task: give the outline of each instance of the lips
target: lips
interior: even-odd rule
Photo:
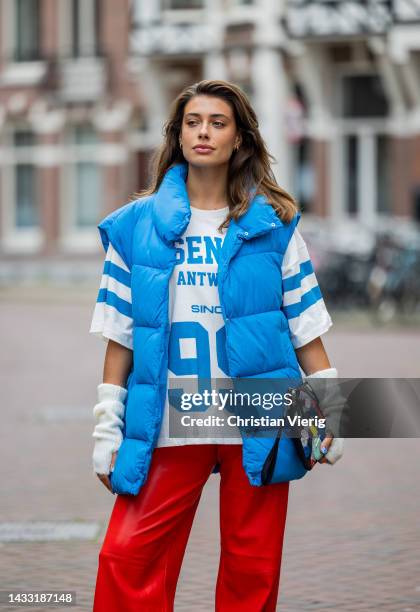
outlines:
[[[198,145],[194,147],[193,146],[194,150],[198,149],[205,150],[213,150],[213,147],[212,147],[205,145]]]

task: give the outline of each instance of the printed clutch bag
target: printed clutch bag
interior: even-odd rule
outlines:
[[[291,426],[291,431],[296,449],[301,460],[307,470],[311,470],[316,463],[323,456],[319,449],[323,440],[326,436],[326,427],[320,428],[321,423],[326,423],[325,417],[320,407],[318,398],[308,382],[305,381],[297,387],[288,389],[293,399],[292,403],[288,408],[287,413],[289,417],[289,423],[294,423]]]
[[[309,383],[305,381],[296,387],[289,387],[288,392],[292,398],[292,402],[285,411],[284,417],[288,427],[279,427],[275,442],[263,465],[261,479],[263,485],[270,483],[273,475],[278,453],[278,448],[281,437],[285,428],[289,431],[300,459],[307,470],[311,470],[322,456],[320,449],[321,444],[326,435],[326,428],[319,428],[319,420],[325,418],[321,410],[318,399]]]

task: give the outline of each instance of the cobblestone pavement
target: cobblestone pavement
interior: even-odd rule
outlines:
[[[98,521],[102,527],[96,541],[20,542],[0,544],[0,589],[71,590],[78,592],[76,610],[91,610],[99,550],[114,499],[99,482],[90,469],[92,414],[97,384],[101,378],[105,344],[88,334],[96,287],[79,295],[65,291],[28,293],[23,301],[18,294],[0,294],[0,318],[2,345],[0,355],[0,379],[3,391],[1,439],[2,456],[1,467],[2,497],[0,521]],[[372,610],[409,611],[420,610],[420,491],[418,475],[420,444],[416,439],[347,440],[345,456],[334,466],[318,466],[302,480],[291,484],[278,609],[287,612],[339,609],[345,611]],[[415,327],[375,329],[364,323],[355,328],[351,318],[336,324],[323,338],[331,360],[343,377],[373,376],[418,377],[420,364],[420,329]],[[211,611],[218,561],[218,475],[211,476],[204,490],[189,541],[177,592],[176,611]]]

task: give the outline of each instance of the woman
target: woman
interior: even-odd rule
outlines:
[[[103,378],[94,412],[98,421],[95,428],[94,471],[109,490],[118,494],[99,558],[94,610],[172,610],[178,576],[196,508],[205,482],[212,472],[220,472],[221,556],[216,588],[216,610],[276,610],[289,481],[305,474],[288,440],[281,441],[279,456],[271,483],[261,487],[262,464],[274,441],[217,437],[211,434],[184,438],[169,436],[169,386],[181,378],[300,377],[299,365],[307,375],[318,377],[338,376],[328,359],[320,337],[332,324],[318,287],[305,244],[296,226],[300,216],[293,198],[275,183],[255,113],[242,90],[226,81],[202,81],[186,89],[175,99],[165,129],[165,141],[156,156],[152,186],[135,200],[111,213],[98,225],[107,257],[91,330],[108,341]],[[322,463],[333,463],[343,454],[338,440],[331,435],[324,440]]]

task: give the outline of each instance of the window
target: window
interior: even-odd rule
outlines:
[[[71,29],[70,50],[71,57],[97,56],[99,51],[98,39],[99,21],[99,11],[98,0],[71,0],[71,10],[70,21],[72,25]]]
[[[16,168],[15,179],[16,207],[16,227],[20,228],[29,227],[35,227],[39,225],[38,213],[34,199],[35,191],[35,169],[33,165],[29,164],[18,164]]]
[[[303,137],[294,145],[295,155],[295,166],[294,185],[293,192],[303,211],[306,212],[311,212],[311,210],[315,194],[315,176],[314,169],[311,157],[311,145],[308,138]]]
[[[39,34],[40,4],[39,0],[15,0],[14,7],[14,46],[13,59],[20,62],[25,61],[40,60],[40,38]]]
[[[390,139],[386,134],[378,134],[376,140],[376,169],[377,191],[377,209],[379,213],[390,214],[391,212],[391,197],[392,193],[391,182],[391,162]]]
[[[388,102],[383,87],[381,79],[378,75],[353,75],[343,77],[343,117],[348,118],[373,117],[384,117],[388,115]]]
[[[1,144],[4,148],[2,163],[0,168],[1,230],[2,249],[8,252],[21,253],[31,253],[38,252],[44,241],[43,221],[40,206],[38,176],[38,170],[36,162],[36,136],[28,125],[22,123],[16,124],[8,123],[1,135]]]
[[[95,128],[90,122],[85,121],[68,125],[63,144],[65,150],[65,154],[60,181],[60,245],[65,251],[85,253],[90,252],[96,252],[98,247],[97,225],[103,215],[103,150],[101,146],[101,141]]]
[[[184,10],[199,9],[203,8],[203,0],[164,0],[164,4],[163,8],[167,10],[182,9]]]
[[[356,135],[352,134],[345,137],[346,148],[345,153],[347,161],[346,167],[347,171],[346,200],[346,209],[348,214],[353,215],[357,213],[359,208],[358,203],[359,166],[359,155],[358,140]]]
[[[39,213],[36,198],[36,170],[34,165],[28,155],[28,147],[32,147],[34,143],[33,133],[26,131],[17,131],[14,135],[14,145],[16,153],[16,162],[14,176],[15,214],[15,226],[17,229],[24,228],[31,228],[39,226]]]
[[[94,159],[90,159],[89,149],[98,144],[97,136],[91,126],[87,125],[80,125],[75,128],[75,142],[78,152],[74,176],[74,223],[75,229],[79,229],[89,227],[94,227],[99,221],[100,209],[101,173],[99,165]]]
[[[100,187],[100,178],[99,169],[96,163],[92,162],[78,162],[76,169],[76,217],[75,221],[77,227],[91,227],[96,225],[98,221],[98,208],[99,200],[98,196]]]

